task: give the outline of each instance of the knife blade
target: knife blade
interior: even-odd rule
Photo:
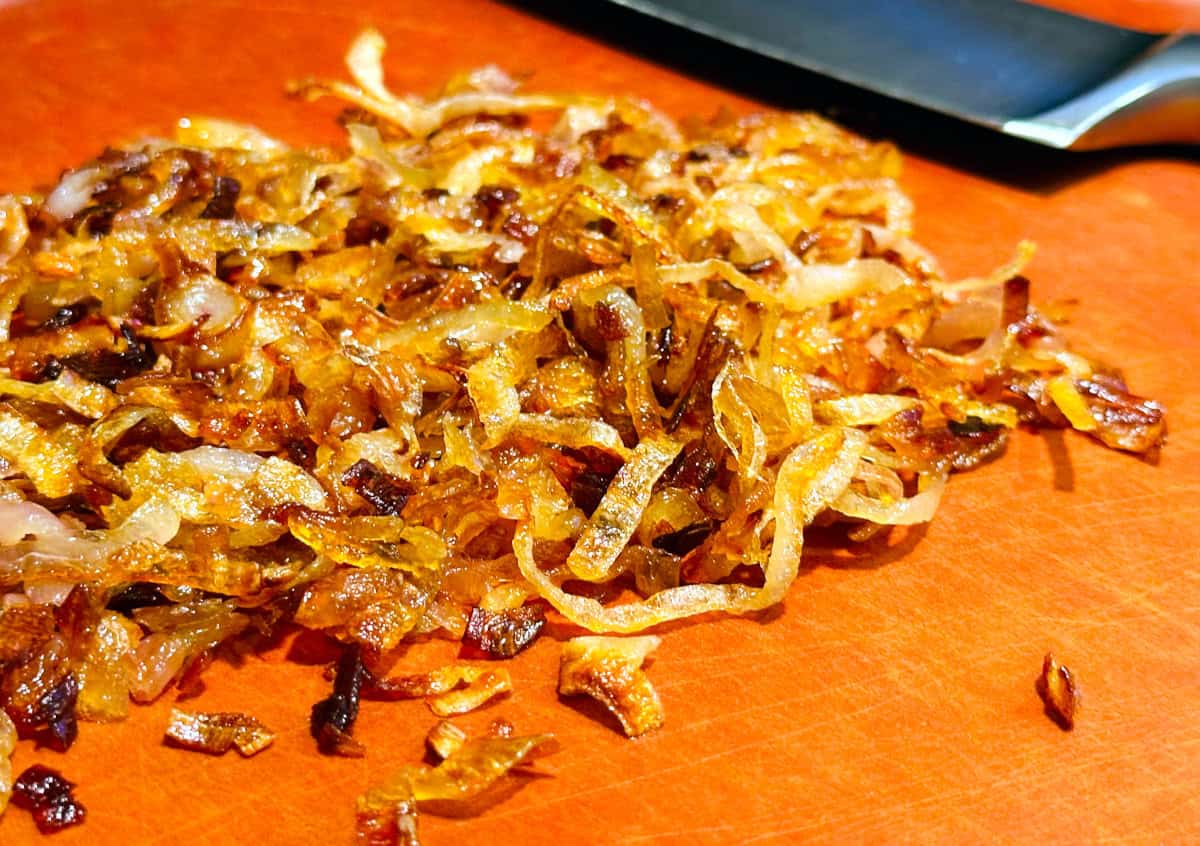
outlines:
[[[1014,0],[856,0],[852,3],[811,0],[609,0],[617,4],[753,52],[884,95],[1035,142],[1070,150],[1165,142],[1200,143],[1200,36],[1154,34],[1117,27]]]

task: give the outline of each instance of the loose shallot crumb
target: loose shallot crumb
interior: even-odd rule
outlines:
[[[1075,675],[1065,666],[1059,663],[1051,653],[1047,653],[1044,658],[1041,675],[1037,681],[1036,688],[1044,703],[1047,715],[1065,730],[1071,730],[1074,726],[1076,712],[1080,707],[1081,699]]]

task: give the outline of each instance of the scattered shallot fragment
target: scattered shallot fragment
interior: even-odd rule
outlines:
[[[416,844],[416,806],[434,802],[437,809],[452,812],[462,811],[470,803],[485,801],[494,789],[500,789],[507,774],[554,738],[552,734],[518,737],[481,737],[468,740],[454,750],[437,766],[417,765],[404,767],[358,798],[356,813],[356,842],[362,846],[408,846]]]
[[[220,755],[234,748],[245,757],[255,755],[271,744],[275,738],[275,734],[256,718],[248,714],[233,712],[190,712],[175,708],[171,712],[170,721],[165,733],[167,738],[183,748]]]
[[[1037,681],[1036,688],[1044,703],[1047,714],[1065,731],[1074,728],[1075,715],[1081,704],[1081,698],[1076,679],[1072,672],[1064,665],[1060,664],[1051,653],[1047,653],[1044,658],[1041,675]]]
[[[86,809],[73,796],[74,785],[55,770],[40,764],[35,764],[26,769],[17,779],[12,788],[12,804],[30,811],[39,831],[45,835],[71,826],[81,824],[86,818]]]
[[[585,694],[598,700],[619,720],[627,736],[636,737],[663,725],[665,717],[658,695],[642,669],[647,656],[659,646],[660,639],[654,635],[628,638],[589,636],[573,638],[564,645],[561,659],[558,692],[564,696]]]
[[[448,720],[441,720],[430,729],[426,736],[426,744],[429,751],[439,759],[445,759],[463,746],[470,736],[462,728]],[[490,737],[509,738],[515,736],[515,728],[512,723],[502,718],[498,718],[490,723],[485,731],[484,736]]]
[[[441,720],[427,733],[426,743],[430,751],[440,759],[445,759],[460,748],[468,739],[467,732],[448,720]]]
[[[466,713],[480,707],[492,699],[512,690],[511,676],[506,669],[461,663],[453,663],[427,673],[374,680],[364,691],[364,695],[376,699],[394,700],[428,697],[429,708],[437,715],[442,717]]]

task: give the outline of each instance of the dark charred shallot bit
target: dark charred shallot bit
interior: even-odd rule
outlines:
[[[987,423],[975,416],[967,416],[965,420],[961,421],[947,420],[947,427],[953,434],[961,436],[967,436],[985,433],[994,431],[1003,428],[997,425]]]
[[[520,299],[532,281],[532,277],[528,276],[518,275],[513,277],[502,286],[502,293],[507,299],[515,301]]]
[[[660,330],[655,346],[655,351],[660,361],[665,364],[668,363],[671,356],[674,338],[672,325],[668,324]]]
[[[310,441],[298,439],[292,439],[286,443],[285,448],[290,461],[300,467],[306,470],[311,470],[313,467],[313,460],[315,456],[315,450]]]
[[[1005,281],[1002,294],[1002,315],[1001,322],[1011,332],[1015,330],[1019,333],[1019,324],[1029,315],[1030,300],[1029,296],[1030,288],[1030,282],[1025,276],[1017,275]]]
[[[146,607],[167,605],[171,603],[163,594],[159,586],[149,583],[140,582],[127,585],[114,593],[108,601],[106,607],[110,610],[125,614],[129,613],[139,608]]]
[[[226,220],[234,217],[236,212],[236,205],[241,189],[240,183],[235,178],[222,176],[215,179],[212,197],[199,215],[200,219],[209,219]]]
[[[386,241],[390,233],[389,227],[383,222],[358,215],[347,224],[345,232],[345,246],[352,247],[366,245],[374,243],[380,243]]]
[[[804,257],[806,253],[818,244],[821,237],[819,232],[806,230],[801,230],[794,239],[791,245],[791,250],[793,254],[799,257]]]
[[[220,755],[234,748],[245,757],[253,756],[267,747],[273,742],[275,735],[255,717],[247,714],[231,712],[189,712],[177,708],[172,710],[165,736],[172,743],[187,749]]]
[[[637,167],[640,160],[634,157],[624,154],[612,154],[605,158],[601,165],[605,170],[618,170]]]
[[[744,273],[754,275],[772,272],[778,269],[779,265],[777,260],[773,258],[767,258],[753,263],[739,269]]]
[[[358,715],[360,692],[368,674],[362,662],[359,646],[353,645],[346,648],[338,662],[331,696],[313,706],[310,719],[310,730],[322,753],[350,757],[361,757],[364,753],[363,747],[351,737],[351,732]]]
[[[89,304],[81,302],[61,307],[38,327],[41,331],[51,331],[71,326],[86,317],[89,312]]]
[[[702,543],[716,528],[715,522],[710,520],[703,520],[688,525],[679,530],[658,536],[651,543],[656,548],[680,556],[686,555]]]
[[[692,367],[683,381],[666,430],[672,433],[678,430],[688,412],[698,403],[705,407],[709,404],[711,387],[724,363],[734,349],[734,344],[722,331],[718,325],[721,309],[716,307],[710,315],[698,345]]]
[[[660,193],[653,196],[649,201],[651,206],[654,211],[667,214],[671,214],[683,208],[688,202],[682,198]]]
[[[496,217],[500,210],[516,201],[519,197],[519,192],[508,186],[494,185],[486,185],[476,191],[473,198],[481,213],[481,223],[486,226]]]
[[[672,464],[664,473],[663,483],[670,486],[688,489],[700,492],[709,486],[715,478],[718,466],[716,461],[702,440],[695,440],[686,445]]]
[[[1052,653],[1047,653],[1044,658],[1041,674],[1036,682],[1037,691],[1044,702],[1046,714],[1064,730],[1071,730],[1074,726],[1076,713],[1080,707],[1081,701],[1076,678],[1070,670],[1055,659]]]
[[[79,690],[78,682],[73,674],[68,674],[45,694],[39,702],[35,718],[45,725],[51,747],[63,753],[72,746],[78,734],[76,707]]]
[[[351,466],[342,476],[342,483],[354,490],[367,501],[379,515],[396,516],[400,514],[405,504],[414,491],[413,487],[404,481],[381,471],[367,460],[363,459]]]
[[[128,325],[122,325],[121,333],[126,348],[119,351],[99,350],[60,357],[50,357],[39,374],[42,380],[53,380],[58,378],[64,368],[70,369],[89,381],[113,388],[121,381],[136,375],[150,368],[155,363],[155,355],[151,344],[138,339]]]
[[[591,469],[583,469],[572,481],[570,491],[572,501],[589,517],[593,514],[601,501],[615,473],[611,474],[599,472]]]
[[[489,656],[499,658],[510,658],[526,648],[535,640],[545,624],[545,611],[541,606],[525,605],[518,608],[492,612],[479,607],[472,608],[467,621],[463,642],[474,650]]]
[[[83,823],[86,817],[86,809],[73,796],[74,785],[55,770],[39,764],[26,768],[13,784],[12,804],[31,812],[39,831],[44,834],[50,834],[71,826]]]
[[[659,638],[651,636],[628,638],[602,637],[575,637],[564,645],[561,658],[558,691],[562,696],[587,695],[599,701],[617,718],[627,736],[636,737],[662,726],[665,718],[657,693],[642,669],[644,661],[658,646]]]

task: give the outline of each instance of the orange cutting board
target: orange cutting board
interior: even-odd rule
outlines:
[[[1091,351],[1123,365],[1135,390],[1166,402],[1172,434],[1158,467],[1079,438],[1018,434],[1001,461],[954,479],[933,525],[849,556],[813,548],[783,610],[757,619],[720,619],[670,627],[650,671],[667,711],[667,727],[637,741],[625,740],[595,708],[566,706],[554,695],[559,645],[547,636],[510,665],[516,688],[511,698],[462,720],[472,730],[501,715],[528,732],[554,731],[563,748],[512,796],[482,815],[460,819],[421,818],[424,843],[630,844],[918,842],[1200,843],[1200,410],[1200,168],[1197,159],[1147,153],[1110,156],[1019,186],[910,157],[903,183],[918,203],[918,235],[954,273],[985,271],[1006,260],[1022,237],[1041,245],[1030,272],[1039,301],[1079,299],[1068,331]],[[455,0],[170,3],[0,0],[0,187],[13,191],[47,183],[113,141],[166,131],[183,114],[214,114],[251,122],[294,142],[335,140],[334,106],[291,103],[280,93],[287,79],[342,75],[341,56],[359,26],[374,23],[389,39],[388,69],[396,91],[430,91],[451,72],[491,62],[532,75],[533,86],[646,95],[677,116],[755,104],[503,5]],[[174,692],[115,726],[83,725],[76,747],[62,755],[21,742],[15,767],[47,762],[78,783],[89,821],[54,838],[54,844],[292,844],[349,842],[356,794],[394,768],[418,760],[433,717],[422,703],[365,703],[355,731],[369,751],[361,760],[320,757],[306,731],[310,705],[327,694],[320,645],[307,638],[213,666],[191,708],[251,711],[280,733],[274,747],[254,759],[216,758],[165,747],[160,742]],[[1057,653],[1080,677],[1086,704],[1074,732],[1063,732],[1044,716],[1033,686],[1045,651]],[[1196,3],[1072,1],[1062,6],[1150,27],[1200,26]],[[408,651],[399,668],[425,669],[454,655],[455,644],[433,642]],[[0,843],[36,840],[29,814],[12,808],[0,823]]]

